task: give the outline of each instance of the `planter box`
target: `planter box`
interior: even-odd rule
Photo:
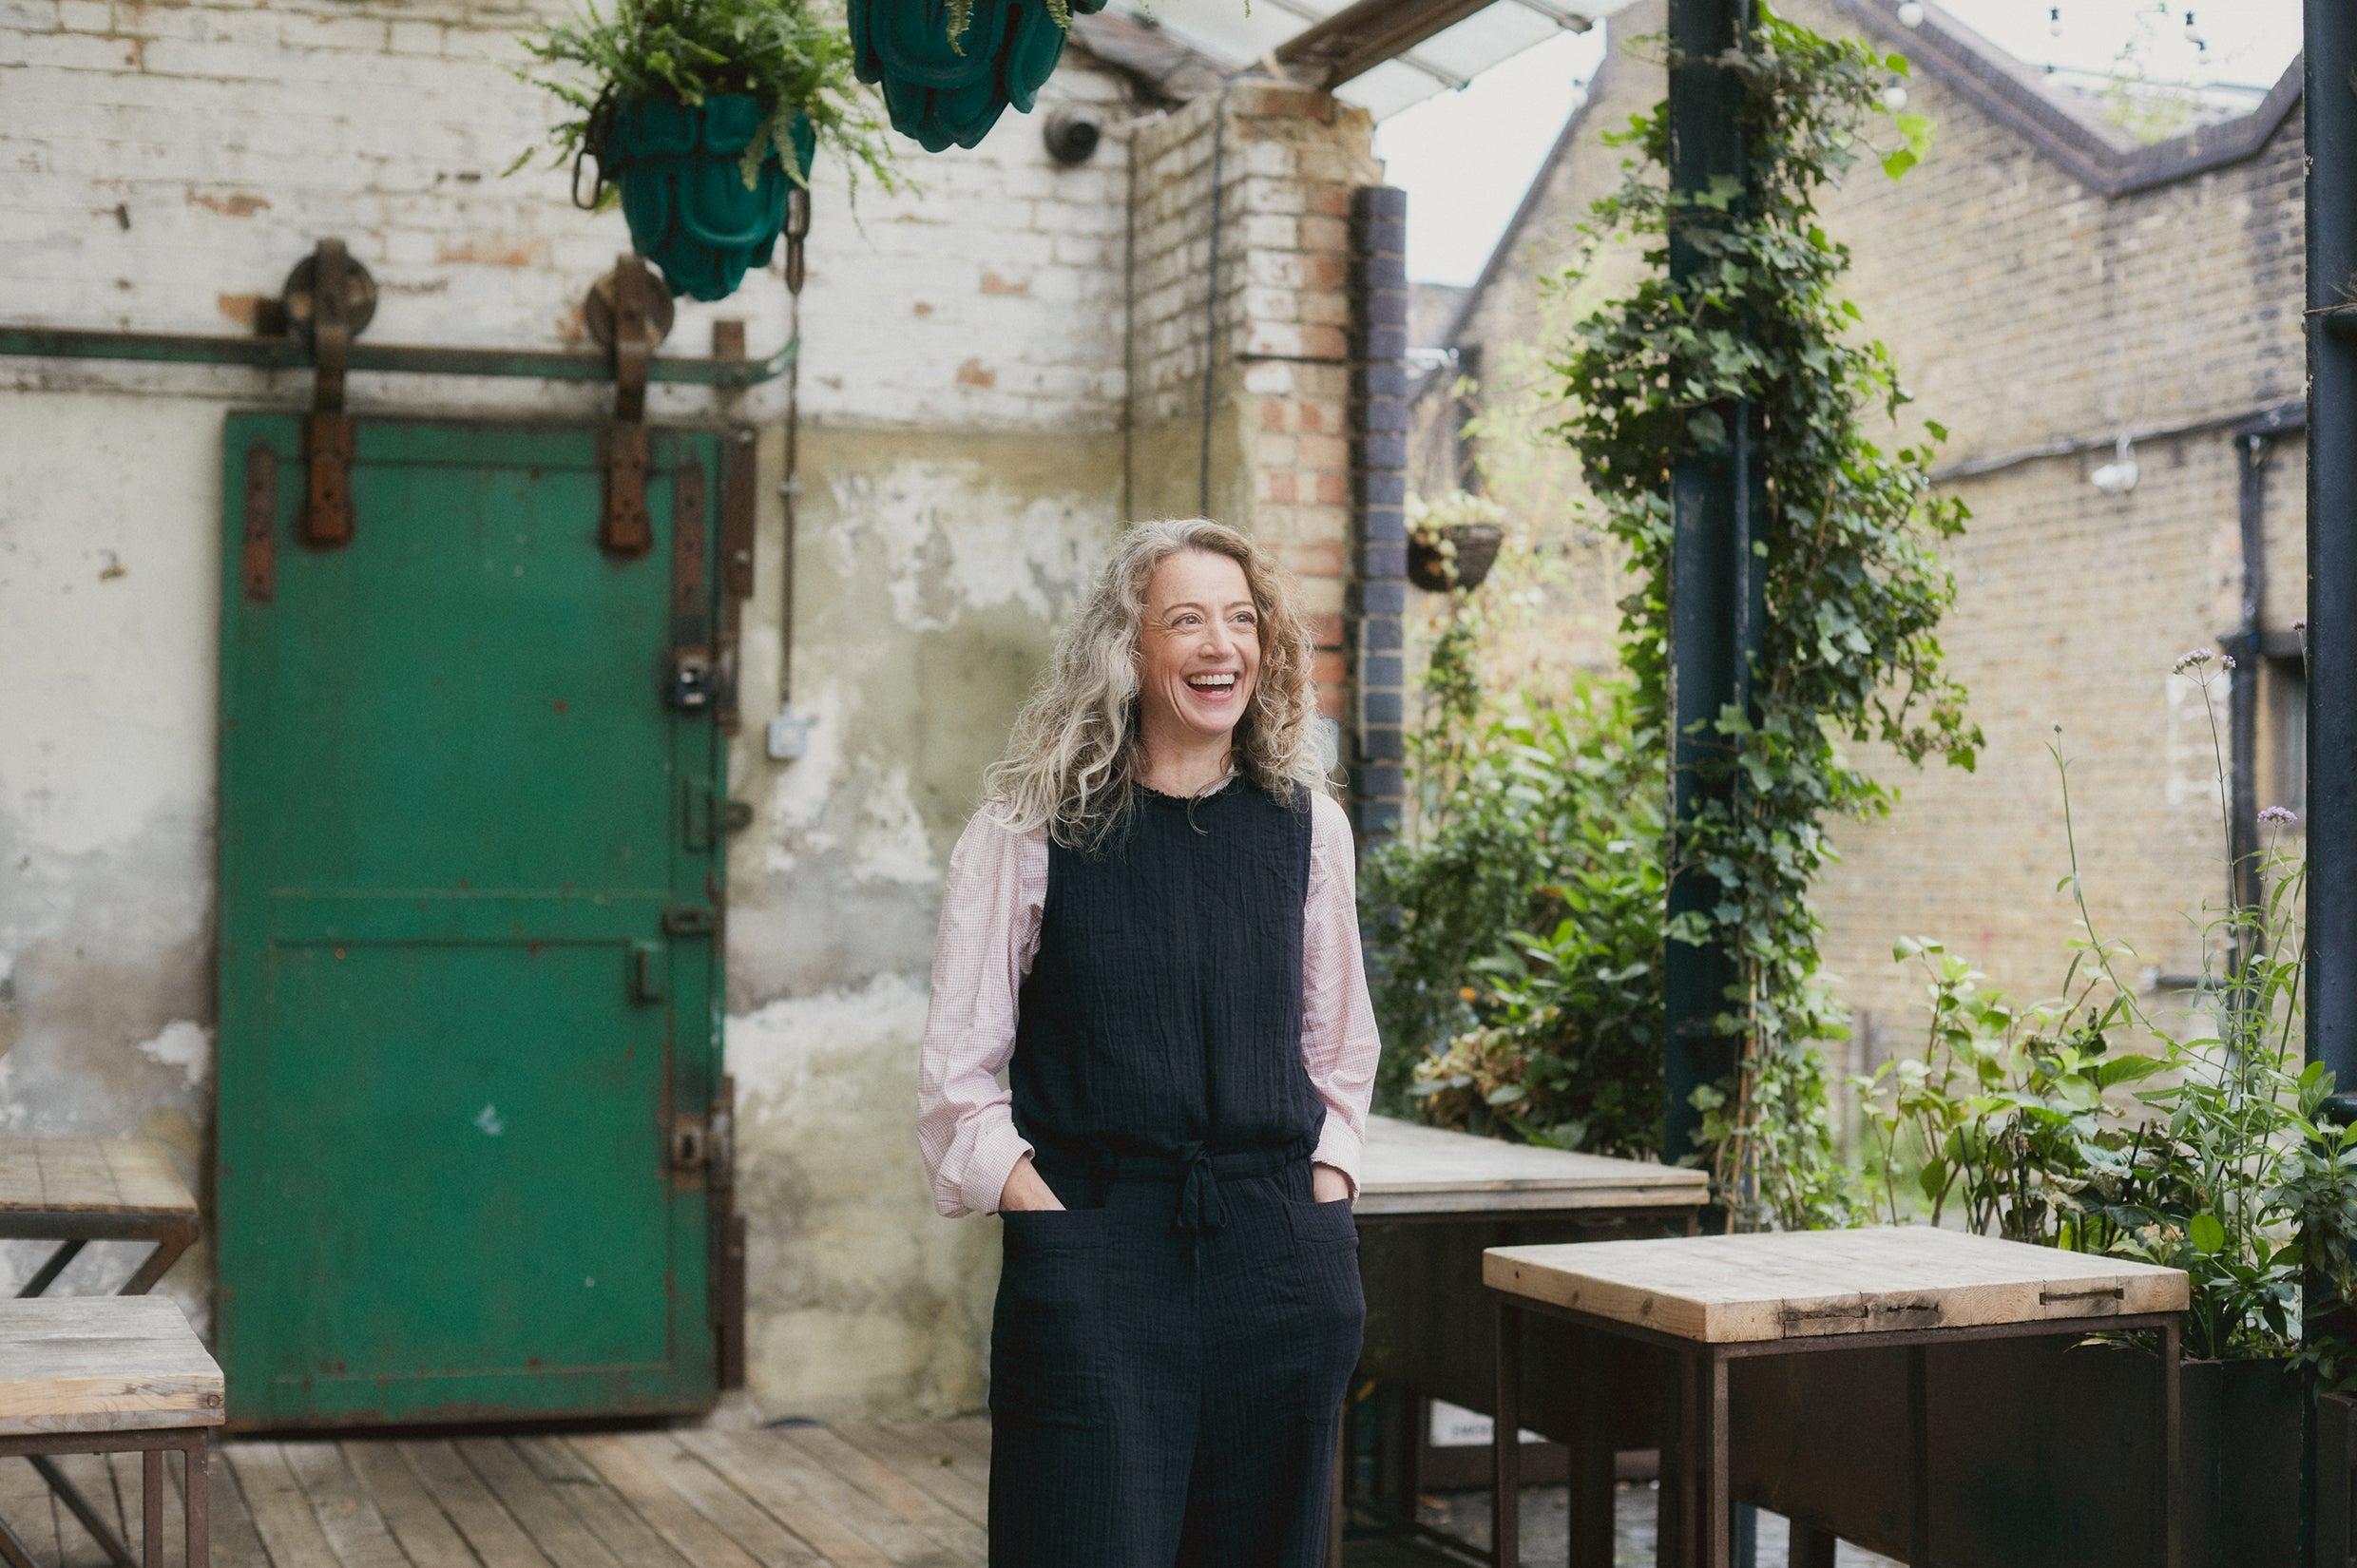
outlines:
[[[1940,1346],[1930,1352],[1933,1537],[1941,1568],[2146,1568],[2160,1561],[2157,1376],[2153,1357],[2134,1349],[2034,1339]],[[1735,1363],[1733,1382],[1734,1484],[1737,1495],[1901,1559],[1908,1548],[1906,1350]],[[2304,1382],[2288,1362],[2188,1362],[2183,1368],[2181,1473],[2185,1568],[2301,1568],[2301,1484]]]

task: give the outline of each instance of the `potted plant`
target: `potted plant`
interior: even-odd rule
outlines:
[[[619,200],[638,252],[660,267],[673,293],[711,302],[734,293],[747,269],[767,265],[784,222],[790,189],[806,188],[815,150],[823,146],[892,190],[900,184],[887,138],[854,82],[849,40],[803,0],[618,0],[609,15],[590,2],[583,14],[521,37],[535,65],[517,73],[554,94],[572,113],[550,134],[559,163],[573,166],[576,202],[595,209]],[[584,158],[597,163],[593,190],[584,198],[579,174]]]
[[[953,144],[970,148],[980,143],[1008,105],[1028,113],[1040,89],[1059,62],[1074,11],[1092,14],[1102,10],[1106,0],[1024,0],[976,7],[973,0],[848,0],[848,18],[857,77],[881,88],[893,127],[934,153]]]
[[[2302,862],[2282,846],[2282,809],[2261,813],[2280,829],[2265,868],[2271,897],[2217,915],[2207,947],[2234,956],[2204,980],[2182,1022],[2161,1021],[2120,973],[2134,955],[2098,931],[2080,885],[2065,761],[2057,748],[2072,874],[2060,884],[2077,900],[2081,927],[2060,997],[2031,1006],[1983,987],[1970,965],[1932,941],[1902,941],[1896,956],[1924,967],[1930,1018],[1924,1049],[1858,1080],[1876,1145],[1868,1163],[1876,1218],[1955,1223],[2013,1239],[2182,1268],[2191,1278],[2179,1503],[2187,1527],[2187,1568],[2299,1563],[2301,1437],[2317,1378],[2328,1386],[2349,1376],[2347,1348],[2309,1314],[2343,1309],[2357,1289],[2349,1250],[2357,1230],[2357,1134],[2323,1114],[2331,1075],[2301,1061]],[[2138,1560],[2162,1501],[2152,1490],[2157,1415],[2151,1355],[2137,1346],[2098,1343],[2074,1348],[1982,1345],[1951,1353],[1949,1370],[1971,1415],[1934,1434],[1950,1495],[1963,1500],[1944,1536],[1953,1561],[2096,1568]],[[1862,1360],[1846,1377],[1778,1390],[1789,1403],[1903,1405],[1902,1369]],[[2175,672],[2199,682],[2215,729],[2216,655],[2197,649]],[[1826,1496],[1862,1500],[1876,1487],[1866,1476],[1818,1476]]]
[[[1490,498],[1458,490],[1432,501],[1411,494],[1406,505],[1408,537],[1408,576],[1420,587],[1435,592],[1477,589],[1485,579],[1503,545],[1504,511]]]

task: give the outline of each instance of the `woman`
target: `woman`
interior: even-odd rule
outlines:
[[[1342,809],[1323,792],[1310,636],[1278,569],[1241,533],[1199,519],[1134,526],[1069,625],[950,861],[921,1069],[919,1139],[942,1214],[1002,1213],[1004,1259],[992,1336],[991,1568],[1305,1568],[1322,1562],[1335,1432],[1364,1319],[1351,1207],[1378,1045],[1355,927],[1351,832]]]

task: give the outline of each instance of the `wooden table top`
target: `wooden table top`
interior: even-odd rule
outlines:
[[[1484,1282],[1500,1291],[1698,1343],[1724,1344],[1893,1331],[2060,1322],[2185,1310],[2190,1298],[2183,1271],[1921,1226],[1824,1232],[1760,1233],[1490,1249],[1484,1256]]]
[[[162,1296],[85,1296],[0,1301],[0,1435],[113,1431],[213,1425],[222,1423],[223,1376],[175,1304]]]
[[[1701,1171],[1518,1144],[1381,1117],[1369,1118],[1355,1213],[1360,1219],[1445,1214],[1472,1215],[1589,1209],[1694,1210],[1708,1199],[1708,1176]]]
[[[0,1138],[0,1233],[10,1215],[133,1215],[194,1222],[198,1214],[196,1201],[176,1172],[163,1145],[146,1139],[49,1138]]]

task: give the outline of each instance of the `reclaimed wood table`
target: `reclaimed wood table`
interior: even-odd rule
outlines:
[[[1485,1219],[1667,1217],[1690,1233],[1708,1195],[1708,1175],[1698,1170],[1518,1144],[1378,1116],[1368,1120],[1355,1217],[1359,1224]]]
[[[44,1457],[57,1454],[139,1452],[142,1456],[143,1568],[163,1568],[166,1450],[182,1452],[184,1561],[190,1568],[204,1568],[209,1559],[208,1432],[223,1421],[223,1376],[175,1304],[162,1297],[114,1296],[0,1301],[0,1456]],[[15,1533],[0,1522],[0,1553],[16,1568],[33,1568],[33,1558]]]
[[[145,1294],[191,1245],[199,1233],[199,1209],[163,1145],[147,1139],[49,1138],[0,1138],[0,1240],[51,1241],[58,1244],[18,1292],[19,1299],[40,1297],[89,1243],[96,1241],[146,1242],[152,1247],[117,1293],[132,1297]],[[134,1559],[112,1527],[46,1454],[28,1453],[43,1480],[120,1568],[133,1568]]]
[[[1702,1171],[1513,1143],[1379,1116],[1369,1118],[1354,1215],[1362,1233],[1362,1272],[1369,1294],[1370,1330],[1363,1373],[1479,1410],[1488,1404],[1493,1361],[1480,1261],[1484,1249],[1506,1240],[1692,1233],[1710,1191]],[[1404,1517],[1413,1512],[1415,1444],[1406,1419],[1392,1421],[1393,1482]],[[1338,1565],[1343,1514],[1342,1454],[1338,1452],[1329,1561]],[[1607,1444],[1591,1485],[1609,1499],[1613,1460]]]
[[[1738,1358],[1902,1347],[1907,1349],[1913,1548],[1907,1560],[1923,1568],[1931,1558],[1927,1350],[1935,1345],[1968,1340],[2145,1329],[2157,1332],[2164,1568],[2180,1568],[2177,1464],[2179,1407],[2179,1316],[2190,1301],[2184,1272],[1926,1227],[1847,1230],[1489,1249],[1483,1269],[1496,1307],[1497,1386],[1496,1500],[1517,1497],[1520,1455],[1514,1433],[1521,1392],[1521,1344],[1525,1311],[1564,1319],[1597,1336],[1623,1337],[1672,1351],[1678,1361],[1677,1440],[1663,1465],[1661,1563],[1727,1568],[1731,1559],[1729,1365]],[[1514,1506],[1494,1504],[1494,1561],[1519,1564],[1519,1519]],[[1806,1540],[1808,1554],[1830,1562],[1830,1541]]]

